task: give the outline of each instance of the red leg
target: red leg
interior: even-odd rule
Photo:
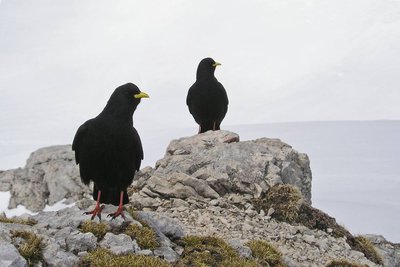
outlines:
[[[112,220],[118,217],[119,216],[121,216],[124,220],[126,219],[124,214],[123,211],[123,197],[124,191],[121,191],[120,196],[120,201],[117,211],[114,213],[109,214],[108,217],[112,217],[111,220]]]
[[[104,205],[100,206],[100,200],[101,192],[99,189],[97,199],[96,206],[93,210],[89,212],[85,212],[86,215],[92,214],[91,220],[92,220],[97,216],[101,221],[101,212],[104,207]]]
[[[216,122],[214,120],[213,125],[213,131],[217,130],[216,129]]]

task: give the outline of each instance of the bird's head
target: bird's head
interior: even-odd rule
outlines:
[[[217,66],[221,65],[221,63],[219,63],[208,57],[201,60],[198,66],[197,73],[197,79],[205,78],[207,77],[214,76],[214,73]]]
[[[132,83],[127,83],[115,89],[109,100],[105,109],[105,111],[110,112],[114,114],[120,114],[127,113],[131,116],[140,102],[142,98],[149,98],[148,94],[140,91],[138,87]]]

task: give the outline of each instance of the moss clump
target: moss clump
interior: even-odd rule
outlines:
[[[344,260],[335,260],[330,262],[325,266],[328,267],[369,267],[366,265],[361,265]]]
[[[32,226],[36,224],[38,222],[33,219],[29,218],[27,219],[9,218],[2,216],[0,216],[0,222],[5,223],[14,223],[27,225]]]
[[[45,247],[46,246],[42,243],[42,239],[34,233],[26,231],[11,231],[12,237],[15,241],[16,238],[21,238],[25,241],[19,244],[15,244],[20,254],[26,259],[29,266],[33,266],[43,260],[43,251]]]
[[[348,238],[352,236],[349,231],[348,231],[342,226],[338,224],[334,218],[323,212],[306,204],[302,204],[300,208],[299,214],[297,222],[311,229],[316,229],[324,231],[330,229],[332,230],[331,234],[335,237],[348,237]]]
[[[116,255],[112,253],[106,249],[100,248],[88,253],[82,258],[78,266],[85,267],[101,267],[105,266],[110,267],[144,267],[142,266],[151,267],[172,267],[172,265],[165,261],[156,257],[146,256],[133,254],[121,255]]]
[[[149,249],[153,250],[157,247],[159,246],[159,242],[157,240],[155,232],[149,227],[136,225],[137,224],[130,224],[130,225],[126,227],[124,233],[128,235],[136,240],[140,248],[145,249]]]
[[[176,265],[177,267],[190,266],[196,267],[217,266],[226,267],[230,266],[235,267],[256,267],[260,265],[256,261],[240,258],[235,250],[231,247],[223,240],[215,237],[205,236],[207,237],[195,236],[187,236],[180,241],[180,245],[184,246],[184,251],[180,260]]]
[[[97,237],[98,241],[102,239],[106,234],[106,233],[110,231],[110,227],[105,223],[101,222],[102,223],[98,223],[91,221],[84,221],[80,226],[80,231],[84,233],[86,233],[90,232],[94,234]]]
[[[266,211],[272,208],[275,210],[272,217],[280,221],[284,221],[289,223],[293,223],[297,220],[300,207],[302,203],[302,197],[300,191],[296,187],[286,184],[281,184],[273,186],[269,189],[265,197],[254,200],[254,205],[259,212],[262,209]]]
[[[362,236],[356,236],[355,238],[354,236],[355,242],[355,249],[356,249],[364,253],[365,257],[373,262],[378,264],[383,265],[383,260],[381,256],[379,255],[374,246],[368,239]]]
[[[246,244],[246,245],[250,247],[253,256],[261,266],[282,267],[287,265],[283,264],[282,253],[279,251],[273,246],[267,242],[266,241],[258,240],[253,240]]]

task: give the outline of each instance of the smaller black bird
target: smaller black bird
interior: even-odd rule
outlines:
[[[138,87],[130,82],[115,89],[102,112],[96,117],[87,121],[79,127],[73,141],[72,148],[75,152],[75,156],[76,162],[79,166],[80,174],[82,182],[87,185],[92,181],[94,182],[93,194],[93,198],[97,200],[95,209],[85,214],[92,214],[92,219],[97,215],[101,221],[101,212],[104,206],[100,206],[100,203],[119,205],[115,213],[109,214],[113,219],[121,215],[124,219],[123,209],[122,205],[129,202],[126,189],[132,183],[135,172],[139,170],[143,156],[143,151],[141,141],[137,131],[133,126],[133,114],[142,98],[150,97],[145,93],[140,91]]]
[[[214,73],[217,66],[221,65],[220,63],[216,62],[211,58],[205,58],[199,63],[196,76],[196,81],[189,89],[186,101],[190,112],[199,126],[199,134],[211,130],[220,130],[220,125],[227,112],[228,106],[228,99],[227,94],[222,84],[215,78]]]

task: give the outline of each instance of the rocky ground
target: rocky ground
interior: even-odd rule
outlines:
[[[260,199],[266,199],[272,189],[283,184],[289,185],[298,190],[299,196],[293,203],[284,201],[287,207],[294,208],[297,217],[301,217],[300,207],[311,207],[311,172],[307,155],[299,152],[279,140],[264,138],[252,141],[239,142],[239,136],[231,132],[217,131],[172,141],[166,151],[165,157],[157,162],[155,168],[147,167],[141,170],[129,191],[131,202],[128,206],[138,210],[130,216],[127,211],[127,222],[120,219],[110,221],[103,216],[104,223],[89,231],[85,227],[88,216],[82,214],[95,204],[90,198],[89,190],[81,184],[70,146],[59,146],[38,150],[31,155],[25,168],[0,172],[0,190],[11,190],[10,208],[22,204],[34,211],[42,210],[45,204],[51,204],[63,199],[76,202],[76,206],[55,212],[41,212],[34,216],[25,215],[13,221],[0,216],[0,266],[34,266],[89,266],[88,260],[92,254],[102,252],[99,248],[106,249],[116,255],[137,255],[162,258],[163,263],[179,266],[202,266],[191,259],[187,236],[220,237],[247,263],[235,264],[250,266],[325,266],[333,260],[343,260],[364,266],[400,266],[400,245],[388,242],[381,236],[366,236],[383,260],[379,265],[370,255],[355,247],[347,235],[338,235],[334,224],[318,228],[307,226],[287,215],[285,220],[277,216],[282,206],[256,206]],[[252,240],[264,240],[278,249],[282,255],[282,263],[267,263],[259,258],[253,247],[248,244]],[[27,239],[31,243],[38,242],[42,257],[27,259],[24,243]],[[148,234],[146,227],[155,233],[156,244],[143,243],[143,235],[132,234],[133,230]],[[321,216],[315,221],[334,222],[333,218]],[[31,236],[27,237],[24,231],[36,234],[41,243]],[[106,206],[105,215],[116,207]],[[232,266],[222,261],[217,266]]]

